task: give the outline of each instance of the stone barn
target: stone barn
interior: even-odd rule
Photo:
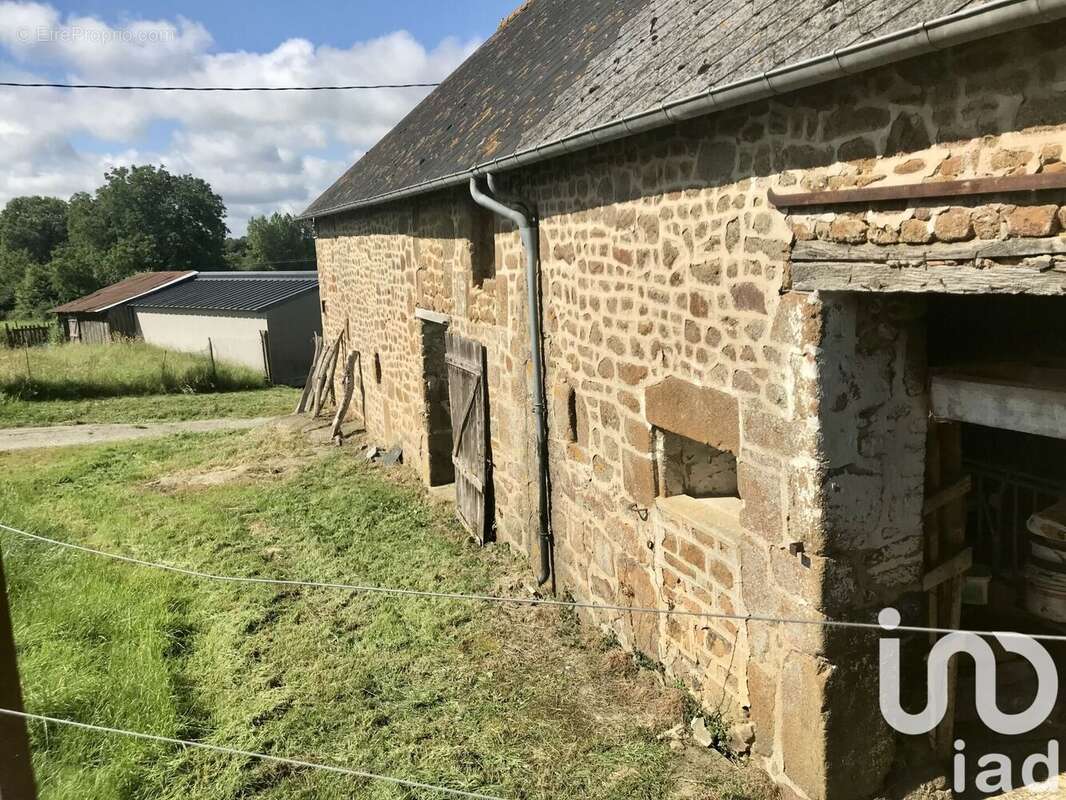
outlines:
[[[1046,630],[1064,622],[1060,551],[1066,471],[1066,41],[1062,0],[777,3],[680,0],[531,0],[308,209],[316,230],[324,332],[358,351],[366,370],[354,408],[376,443],[399,446],[429,485],[455,484],[458,511],[474,536],[525,551],[546,590],[605,605],[708,614],[590,611],[587,617],[682,680],[733,727],[733,748],[750,752],[792,799],[858,800],[907,791],[950,768],[954,737],[966,738],[977,760],[972,664],[951,672],[951,713],[927,736],[900,736],[882,718],[878,703],[878,630],[825,626],[830,621],[876,623],[880,609],[893,605],[914,626]],[[931,643],[926,634],[901,634],[905,653],[919,666]],[[1053,555],[1033,556],[1038,528]]]

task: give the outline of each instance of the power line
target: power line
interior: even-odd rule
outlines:
[[[176,739],[120,729],[95,725],[41,715],[0,708],[0,714],[97,732],[123,736],[153,742],[201,749],[219,753],[259,759],[266,761],[389,783],[410,788],[432,791],[454,796],[479,800],[505,800],[497,796],[459,790],[341,767],[321,764],[193,741]]]
[[[535,597],[529,598],[480,594],[469,594],[366,585],[301,580],[219,575],[157,562],[153,562],[113,553],[34,534],[0,523],[0,529],[39,542],[120,562],[218,582],[339,590],[400,597],[484,602],[502,605],[517,605],[661,615],[748,622],[758,622],[870,630],[884,633],[887,629],[878,623],[836,620],[791,618],[760,615],[616,605]],[[1026,634],[1015,632],[965,630],[903,625],[893,625],[891,630],[910,633],[965,634],[1066,642],[1066,635],[1042,634]]]
[[[16,88],[44,88],[140,91],[187,92],[298,92],[422,88],[431,88],[439,86],[439,82],[417,83],[329,85],[287,86],[186,86],[132,85],[57,83],[45,82],[0,82],[0,86]]]

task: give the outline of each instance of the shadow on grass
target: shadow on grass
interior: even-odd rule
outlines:
[[[242,375],[227,375],[225,370],[219,369],[217,375],[212,373],[210,367],[204,366],[187,370],[180,374],[167,373],[150,380],[117,381],[107,378],[101,380],[70,378],[62,376],[40,378],[20,376],[7,380],[0,380],[0,392],[15,400],[69,400],[176,393],[201,394],[264,388],[266,384],[262,377]]]

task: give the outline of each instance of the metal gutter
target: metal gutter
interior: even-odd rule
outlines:
[[[545,142],[441,177],[312,213],[304,212],[298,219],[319,218],[441,189],[464,185],[473,177],[518,168],[650,130],[668,126],[682,120],[793,92],[800,89],[961,44],[1066,17],[1066,0],[995,0],[989,3],[942,17],[819,56],[763,72],[751,77],[659,105],[655,108]]]
[[[518,227],[525,255],[530,349],[530,360],[533,371],[533,410],[536,428],[538,481],[538,517],[540,568],[537,581],[541,586],[552,579],[551,591],[556,592],[550,512],[550,490],[547,413],[544,370],[538,223],[536,215],[527,203],[518,198],[505,196],[496,183],[491,173],[486,176],[488,192],[481,191],[475,177],[469,177],[469,191],[474,202],[492,212],[509,220]]]

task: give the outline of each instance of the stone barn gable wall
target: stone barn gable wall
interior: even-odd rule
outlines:
[[[1056,236],[1065,222],[1061,196],[788,216],[767,204],[767,188],[789,191],[1064,169],[1061,148],[1066,139],[1066,48],[1055,26],[1046,26],[871,72],[776,100],[705,117],[501,177],[510,190],[535,202],[540,220],[556,561],[561,588],[581,599],[612,604],[815,619],[825,616],[871,618],[870,610],[912,588],[921,571],[920,513],[925,419],[923,326],[920,303],[789,291],[789,252],[796,238],[852,243],[949,242],[972,237]],[[536,546],[536,489],[523,263],[517,232],[504,226],[496,234],[497,275],[476,286],[471,281],[472,206],[464,190],[453,190],[319,220],[317,246],[327,337],[346,329],[362,357],[369,437],[403,445],[408,463],[428,473],[418,307],[450,315],[450,328],[487,346],[497,537],[532,555]],[[893,741],[877,713],[871,637],[819,628],[737,620],[597,612],[594,619],[686,681],[709,709],[722,708],[790,798],[863,797],[878,791],[893,760]],[[736,449],[742,507],[661,502],[652,425],[681,428],[687,418],[701,419],[709,442]],[[381,383],[374,381],[374,354],[381,360]]]

